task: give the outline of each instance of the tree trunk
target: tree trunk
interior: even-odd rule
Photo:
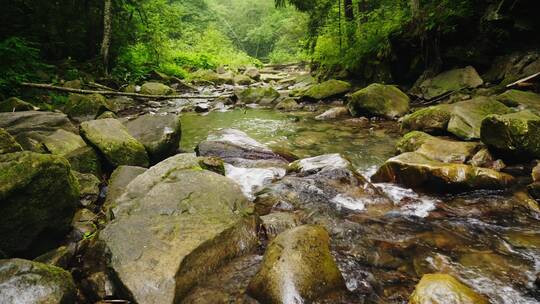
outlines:
[[[419,15],[420,9],[420,0],[409,0],[409,3],[412,14],[413,17],[417,17]]]
[[[353,21],[354,19],[353,1],[351,0],[344,0],[344,8],[345,16],[347,21]]]
[[[103,37],[100,54],[102,58],[105,71],[105,74],[108,74],[109,66],[109,51],[111,42],[112,30],[112,0],[104,0],[103,23],[104,27],[103,32]]]

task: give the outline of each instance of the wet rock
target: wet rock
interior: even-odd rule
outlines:
[[[109,182],[106,200],[104,205],[104,209],[108,210],[115,205],[115,201],[123,194],[128,184],[134,179],[141,174],[146,172],[147,168],[132,166],[120,166],[114,170],[109,180]]]
[[[251,79],[258,80],[260,79],[260,74],[259,70],[255,67],[249,67],[245,70],[244,75],[245,75],[251,78]]]
[[[535,114],[540,115],[540,95],[533,92],[516,90],[509,90],[501,94],[496,97],[497,100],[506,105],[512,107],[517,107],[523,110],[529,110]]]
[[[527,186],[528,193],[535,199],[538,200],[540,200],[540,182],[533,182]]]
[[[503,115],[492,115],[485,118],[482,123],[481,128],[481,134],[482,142],[491,147],[498,150],[514,156],[527,157],[540,157],[540,117],[527,110],[519,112]]]
[[[331,79],[322,83],[313,85],[303,93],[303,98],[311,100],[321,100],[326,99],[332,97],[343,95],[351,90],[351,85],[347,82],[344,81]]]
[[[71,132],[66,131],[62,129],[58,129],[58,130],[47,136],[43,138],[42,142],[47,152],[57,155],[64,156],[80,148],[87,146],[83,139],[78,135]]]
[[[254,82],[253,79],[246,75],[235,75],[234,78],[234,83],[238,85],[249,85],[253,83]]]
[[[114,209],[115,219],[99,233],[99,239],[113,258],[108,261],[110,267],[124,287],[131,299],[139,303],[178,303],[185,297],[188,291],[214,271],[226,261],[252,249],[257,243],[256,229],[257,223],[254,217],[248,216],[252,208],[237,185],[228,178],[202,169],[198,164],[199,159],[191,154],[180,154],[163,161],[137,177],[128,185],[125,193],[116,201],[118,205]]]
[[[301,106],[295,99],[291,98],[286,98],[278,103],[275,107],[276,110],[287,112],[299,110],[301,107]]]
[[[352,94],[349,99],[348,106],[351,115],[357,117],[366,114],[377,116],[382,116],[391,119],[405,115],[409,110],[409,104],[410,100],[408,96],[396,87],[391,85],[384,85],[375,83],[367,87]]]
[[[247,168],[237,167],[229,164],[225,164],[225,175],[233,180],[241,186],[243,192],[249,200],[254,200],[255,198],[254,194],[263,189],[267,185],[285,176],[286,170],[282,168]]]
[[[302,224],[300,218],[297,214],[289,212],[276,212],[261,216],[262,224],[264,228],[265,234],[268,238],[270,240],[274,239],[276,236],[285,231],[298,226]]]
[[[327,154],[309,158],[302,159],[295,161],[288,166],[291,171],[304,173],[311,172],[315,172],[319,171],[323,169],[333,168],[344,169],[349,169],[352,167],[350,162],[344,158],[340,154],[334,153],[336,154]]]
[[[345,289],[345,284],[342,276],[329,250],[329,235],[323,227],[317,226],[305,225],[288,230],[277,236],[267,248],[260,271],[254,276],[248,287],[248,293],[262,303],[299,303],[310,302],[319,298],[330,292]]]
[[[329,120],[347,117],[350,115],[349,111],[347,107],[336,107],[330,109],[319,115],[314,118],[317,120]]]
[[[417,285],[414,292],[409,299],[409,304],[427,304],[438,303],[481,304],[485,304],[489,303],[487,299],[459,281],[450,275],[438,273],[436,274],[427,274],[423,276],[421,280]]]
[[[0,154],[3,154],[22,151],[22,147],[16,141],[8,132],[1,128],[0,129]]]
[[[344,120],[343,123],[350,126],[361,128],[365,128],[370,126],[370,122],[369,118],[365,117],[360,117],[358,118],[353,118]]]
[[[98,177],[101,177],[102,168],[100,159],[97,153],[92,147],[88,146],[84,146],[73,151],[63,156],[67,159],[71,166],[72,170],[77,171],[83,173],[89,173],[94,175]]]
[[[95,175],[91,174],[86,174],[75,171],[73,173],[77,180],[79,184],[80,188],[80,202],[82,206],[88,206],[96,202],[98,198],[100,190],[99,187],[100,181]]]
[[[408,152],[392,158],[387,161],[377,172],[371,179],[375,182],[388,182],[400,184],[413,188],[429,187],[430,190],[450,190],[459,191],[475,189],[504,189],[514,182],[514,178],[510,175],[485,168],[480,168],[462,164],[451,164],[433,160],[419,153],[412,152]]]
[[[467,140],[476,139],[480,139],[480,129],[484,118],[492,114],[505,114],[510,113],[513,111],[501,103],[492,98],[486,97],[478,97],[473,99],[454,103],[452,106],[452,115],[450,120],[448,123],[448,131],[459,138]]]
[[[21,304],[34,304],[49,303],[68,304],[75,303],[76,299],[76,288],[72,277],[68,272],[60,268],[26,260],[18,259],[12,259],[8,260],[0,260],[0,298],[4,303]]]
[[[23,148],[23,149],[38,152],[43,152],[42,141],[43,137],[49,135],[59,129],[65,130],[69,132],[77,133],[77,129],[75,127],[69,120],[65,114],[51,112],[23,111],[25,112],[4,113],[0,113],[0,128],[4,128],[7,132],[11,134]]]
[[[442,104],[440,105],[423,108],[403,117],[400,121],[402,130],[406,132],[417,130],[426,132],[432,134],[442,134],[446,132],[448,127],[448,124],[451,118],[451,114],[452,105]]]
[[[250,104],[255,103],[261,105],[270,105],[274,103],[280,96],[280,95],[276,90],[271,87],[249,87],[251,88],[239,89],[235,90],[235,95],[237,96],[239,103]]]
[[[540,162],[532,169],[531,176],[533,180],[533,181],[538,182],[540,181]]]
[[[476,71],[472,66],[468,66],[461,69],[456,69],[444,72],[432,78],[427,79],[420,84],[419,88],[424,99],[432,99],[447,93],[468,88],[475,88],[482,85],[483,81]]]
[[[164,159],[177,153],[179,146],[181,134],[181,128],[180,117],[172,114],[164,115],[154,115],[149,114],[140,116],[133,120],[129,121],[125,124],[130,134],[141,143],[143,144],[152,162],[156,163]]]
[[[396,145],[398,153],[412,152],[416,152],[434,160],[435,160],[447,163],[465,163],[474,156],[477,151],[481,148],[481,144],[476,142],[462,142],[435,137],[423,132],[417,131],[407,133]]]
[[[78,122],[81,122],[95,119],[96,117],[100,115],[104,112],[112,110],[106,98],[102,95],[98,94],[84,95],[74,94],[70,94],[67,102],[65,106],[64,111],[70,118]]]
[[[0,112],[11,112],[26,111],[30,111],[37,110],[38,108],[27,102],[15,97],[12,97],[0,102]]]
[[[173,89],[168,86],[161,83],[155,82],[145,82],[141,87],[140,93],[142,94],[151,95],[171,95],[175,93]]]
[[[224,129],[209,135],[207,139],[199,144],[196,149],[198,156],[212,156],[221,158],[226,162],[234,166],[243,167],[285,167],[289,164],[284,158],[275,153],[266,146],[249,137],[245,132],[233,129]]]
[[[20,152],[0,155],[0,197],[2,201],[0,212],[3,216],[0,222],[0,249],[9,255],[28,250],[38,253],[55,242],[56,238],[69,230],[69,224],[76,208],[79,195],[79,187],[75,178],[72,174],[68,162],[63,158],[57,156],[40,154],[29,152]]]
[[[505,163],[501,160],[496,158],[490,153],[488,149],[484,148],[482,148],[472,157],[468,163],[474,166],[479,167],[483,167],[492,169],[498,171],[500,171],[506,167]]]
[[[122,165],[131,165],[147,167],[149,162],[145,148],[142,144],[129,134],[127,128],[122,125],[122,123],[115,119],[103,119],[83,122],[80,127],[81,135],[102,153],[110,164],[115,167]]]

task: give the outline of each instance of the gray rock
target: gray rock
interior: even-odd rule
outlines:
[[[432,78],[427,79],[420,84],[419,88],[424,99],[432,99],[447,93],[467,88],[475,88],[480,86],[483,84],[483,80],[472,66],[468,66],[461,69],[456,69],[444,72]]]
[[[125,191],[128,184],[134,179],[141,174],[147,171],[147,169],[142,167],[128,166],[120,166],[114,170],[109,180],[109,182],[106,200],[104,206],[104,210],[109,210],[113,206],[115,202]]]

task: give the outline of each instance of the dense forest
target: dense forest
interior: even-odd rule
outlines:
[[[0,11],[0,277],[0,304],[140,303],[157,304],[540,304],[540,20],[536,0],[12,0],[4,2]]]

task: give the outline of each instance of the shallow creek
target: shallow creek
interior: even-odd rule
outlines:
[[[397,208],[382,217],[370,221],[369,216],[353,228],[343,227],[343,236],[332,242],[333,252],[344,275],[348,288],[354,296],[338,301],[342,303],[398,303],[403,303],[423,274],[435,272],[449,273],[459,278],[473,288],[489,297],[491,303],[539,303],[540,297],[535,281],[540,270],[540,228],[537,211],[519,192],[507,193],[480,191],[457,195],[422,194],[390,184],[375,184],[394,201]],[[211,132],[221,128],[235,128],[243,131],[256,140],[273,148],[290,151],[301,158],[330,153],[340,153],[350,159],[357,171],[368,178],[386,159],[394,156],[394,146],[400,135],[395,122],[372,122],[368,128],[346,124],[342,121],[324,122],[314,120],[310,112],[286,113],[260,109],[238,109],[230,111],[201,114],[189,113],[182,114],[182,150],[189,152]],[[191,296],[194,304],[211,289],[233,294],[245,285],[260,262],[260,254],[239,259],[208,280],[207,285],[198,287]],[[352,218],[363,213],[363,206],[355,206],[353,201],[339,209]],[[239,295],[247,304],[252,302]]]

